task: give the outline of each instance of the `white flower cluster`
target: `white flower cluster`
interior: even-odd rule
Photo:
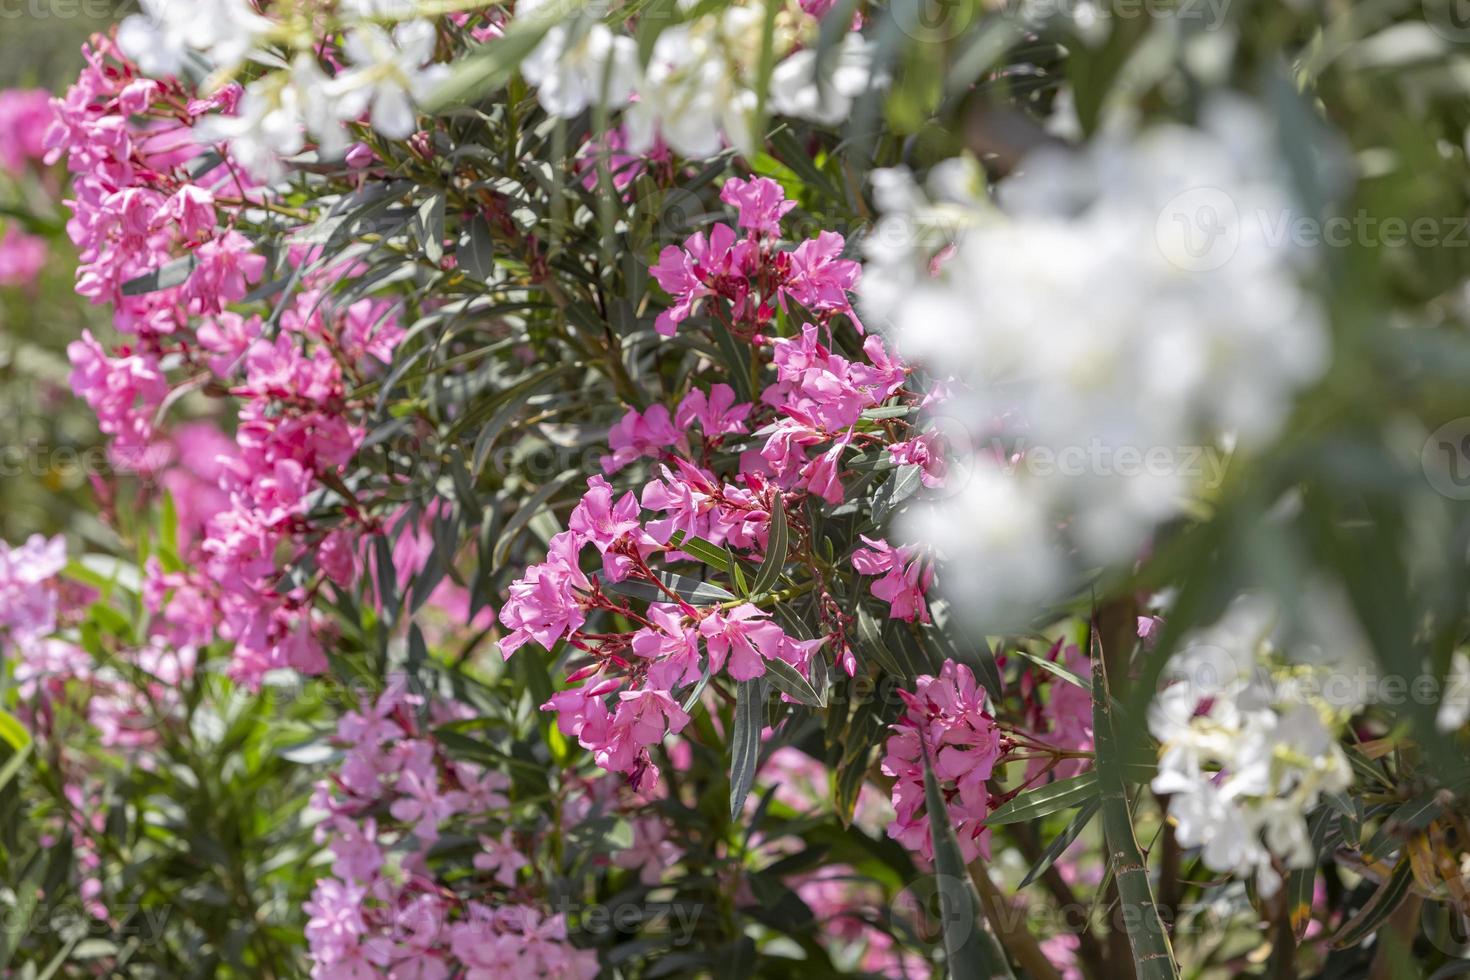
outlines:
[[[281,159],[301,152],[311,137],[324,157],[338,157],[349,144],[344,124],[368,114],[373,129],[388,139],[404,139],[416,130],[415,108],[450,72],[447,65],[431,63],[436,43],[436,27],[426,19],[411,19],[413,3],[354,0],[340,5],[336,12],[346,23],[342,49],[349,67],[332,77],[325,75],[311,46],[312,34],[303,35],[305,43],[283,67],[280,56],[264,47],[279,25],[254,12],[247,0],[208,0],[203,6],[172,0],[143,0],[143,13],[127,18],[119,28],[118,41],[122,51],[152,75],[180,74],[192,67],[232,74],[248,59],[274,69],[249,84],[241,95],[236,116],[208,116],[194,131],[204,141],[230,141],[233,156],[258,176],[273,176]],[[375,23],[376,19],[401,21],[390,28]]]
[[[755,152],[756,83],[766,14],[760,5],[731,7],[667,27],[657,35],[647,67],[640,64],[636,41],[586,17],[555,23],[520,67],[524,78],[536,87],[540,104],[551,114],[569,119],[598,103],[612,110],[626,108],[627,148],[636,153],[647,150],[658,136],[681,155],[711,157],[730,144],[745,153]],[[773,67],[767,104],[775,113],[832,125],[844,119],[872,81],[872,49],[860,33],[849,32],[832,55],[828,77],[818,79],[815,49],[795,50]],[[799,45],[801,21],[814,26],[815,20],[802,14],[783,11],[776,21],[774,53],[790,52]],[[518,18],[546,16],[547,2],[523,3],[517,10]]]
[[[961,158],[934,169],[925,191],[904,170],[879,171],[873,180],[882,218],[867,239],[862,294],[864,318],[889,334],[906,356],[954,377],[956,397],[948,410],[959,417],[978,459],[969,482],[954,481],[949,505],[919,520],[918,532],[944,545],[964,585],[963,605],[980,610],[1042,600],[1072,572],[1134,557],[1157,523],[1180,514],[1191,498],[1219,483],[1231,448],[1258,445],[1276,434],[1298,390],[1317,378],[1328,361],[1328,336],[1318,304],[1303,283],[1311,255],[1279,234],[1290,222],[1292,203],[1267,121],[1243,102],[1223,101],[1209,107],[1199,128],[1172,125],[1100,136],[1079,152],[1049,148],[1035,152],[987,199],[977,166]]]
[[[1281,661],[1271,639],[1277,628],[1277,606],[1256,595],[1237,598],[1219,622],[1186,638],[1167,669],[1172,682],[1159,693],[1148,714],[1149,729],[1162,746],[1158,772],[1151,784],[1156,793],[1169,795],[1168,815],[1175,821],[1177,840],[1186,848],[1200,847],[1203,863],[1215,872],[1253,875],[1264,895],[1274,894],[1282,881],[1272,856],[1287,868],[1310,867],[1316,860],[1304,815],[1327,794],[1343,792],[1353,780],[1350,764],[1336,737],[1351,708],[1329,704],[1316,694],[1318,672],[1331,669]]]

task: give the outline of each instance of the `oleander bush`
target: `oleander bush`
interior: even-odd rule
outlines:
[[[0,91],[0,450],[0,968],[9,976],[493,979],[508,977],[1444,977],[1465,972],[1470,949],[1470,334],[1469,30],[1453,4],[914,0],[527,0],[488,6],[444,0],[148,0],[85,44],[67,86]]]

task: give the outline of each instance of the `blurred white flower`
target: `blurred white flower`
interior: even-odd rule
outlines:
[[[777,65],[772,74],[769,98],[773,110],[780,114],[830,125],[840,124],[850,114],[855,100],[865,93],[874,82],[872,69],[873,47],[860,33],[852,32],[845,37],[834,54],[829,77],[817,79],[817,51],[810,47],[794,53]]]
[[[532,53],[522,62],[521,70],[526,80],[537,87],[539,100],[548,113],[565,118],[574,117],[592,105],[600,103],[610,108],[620,108],[628,101],[638,77],[637,44],[630,36],[616,35],[602,23],[591,23],[579,31],[577,22],[553,25]]]
[[[436,41],[435,25],[425,20],[415,20],[396,25],[391,34],[375,24],[362,23],[347,32],[342,47],[353,68],[333,78],[328,94],[340,100],[339,115],[343,118],[354,118],[369,110],[371,124],[376,131],[389,139],[404,139],[417,130],[415,104],[423,100],[450,73],[447,65],[431,63]]]
[[[135,62],[146,75],[180,75],[188,64],[187,57],[191,50],[205,55],[212,68],[234,69],[253,50],[272,26],[271,21],[257,13],[246,0],[205,0],[201,3],[178,0],[140,0],[141,13],[126,17],[118,28],[117,41],[122,52]]]
[[[1470,658],[1464,651],[1456,650],[1453,655],[1451,665],[1445,684],[1445,690],[1438,711],[1436,720],[1437,726],[1441,731],[1447,732],[1457,730],[1470,720]]]
[[[862,293],[864,318],[893,337],[902,353],[960,381],[950,412],[963,415],[977,440],[1019,454],[1012,474],[1064,530],[1077,570],[1133,558],[1157,523],[1180,514],[1190,498],[1221,480],[1229,447],[1259,445],[1276,435],[1298,391],[1321,375],[1329,356],[1322,310],[1303,282],[1311,257],[1281,233],[1294,214],[1267,120],[1242,102],[1222,101],[1207,107],[1200,129],[1170,124],[1134,134],[1108,133],[1081,151],[1040,150],[999,186],[998,207],[987,202],[978,168],[956,160],[934,170],[926,194],[905,171],[879,172],[873,182],[883,216],[867,240]],[[994,571],[964,575],[975,586],[1005,589],[1004,572],[983,553],[955,554],[954,560]],[[984,597],[965,593],[958,605],[971,607]]]
[[[637,153],[650,146],[659,134],[674,150],[691,157],[715,156],[727,143],[746,153],[754,153],[753,117],[757,100],[747,81],[758,56],[762,13],[756,8],[737,7],[662,31],[655,43],[649,65],[637,88],[638,99],[628,108],[627,129],[631,149]]]
[[[305,120],[303,92],[284,74],[264,76],[245,88],[234,116],[212,114],[201,118],[194,128],[194,138],[204,143],[228,142],[230,156],[258,179],[271,179],[280,172],[280,159],[299,153],[305,148]]]

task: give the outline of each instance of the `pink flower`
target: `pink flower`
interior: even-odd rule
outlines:
[[[632,846],[622,850],[613,856],[613,863],[619,867],[639,871],[639,881],[646,886],[656,886],[661,880],[665,871],[679,860],[684,851],[668,839],[668,826],[665,820],[657,814],[636,817],[632,820],[633,840]]]
[[[840,479],[840,456],[847,447],[849,441],[846,436],[836,442],[826,451],[805,465],[800,472],[800,479],[797,485],[832,505],[840,504],[844,498],[844,493]]]
[[[512,839],[510,829],[506,828],[498,840],[481,834],[478,838],[482,851],[473,858],[474,867],[478,870],[495,873],[495,880],[507,888],[515,887],[518,869],[528,866],[529,862]]]
[[[669,245],[660,253],[659,262],[649,270],[659,285],[675,299],[675,306],[660,312],[654,327],[662,336],[673,336],[679,324],[692,315],[700,299],[706,296],[720,296],[732,302],[734,317],[743,317],[750,290],[749,278],[756,269],[757,253],[754,244],[747,240],[738,240],[734,230],[723,224],[716,224],[711,228],[707,239],[703,232],[696,233],[686,240],[683,249]]]
[[[933,579],[933,566],[926,563],[910,549],[902,547],[894,548],[882,539],[861,537],[870,548],[857,548],[852,555],[852,567],[861,574],[882,577],[870,587],[874,596],[890,603],[890,617],[909,621],[930,622],[925,595]]]
[[[887,449],[895,465],[914,465],[921,468],[921,480],[924,486],[931,488],[943,487],[947,471],[947,462],[941,447],[941,437],[937,431],[929,431],[911,440],[888,444]]]
[[[51,581],[66,565],[65,540],[59,535],[48,540],[40,535],[32,535],[24,545],[13,548],[0,540],[0,639],[7,638],[21,649],[55,630],[58,605],[56,594]]]
[[[0,237],[0,286],[20,286],[34,283],[47,260],[47,245],[44,238],[26,234],[13,226],[6,228],[4,235]]]
[[[814,313],[842,313],[847,315],[860,334],[864,327],[856,316],[847,295],[856,288],[861,272],[860,262],[840,258],[846,242],[840,234],[821,230],[815,239],[806,240],[790,254],[790,273],[782,289],[784,294]]]
[[[648,617],[659,629],[644,628],[633,634],[630,646],[635,654],[653,662],[649,668],[648,680],[655,688],[669,690],[697,680],[701,676],[698,647],[699,629],[684,625],[682,615],[677,607],[666,603],[651,603],[648,609]]]
[[[718,383],[711,387],[708,394],[697,388],[691,389],[682,400],[674,416],[674,425],[683,430],[694,422],[699,422],[706,438],[713,439],[725,434],[744,434],[747,430],[745,422],[753,407],[750,403],[735,404],[735,392],[728,384]]]
[[[249,284],[260,281],[266,265],[266,257],[254,253],[253,243],[243,235],[234,231],[227,231],[218,238],[204,243],[194,253],[195,265],[183,287],[183,295],[192,313],[199,314],[220,313],[227,304],[246,297]]]
[[[13,89],[0,91],[0,132],[6,135],[0,143],[0,169],[17,174],[27,162],[43,160],[46,149],[45,142],[47,132],[56,118],[50,93],[42,89]]]
[[[502,656],[507,658],[524,643],[534,640],[549,650],[565,635],[580,628],[586,618],[579,601],[579,593],[590,591],[591,585],[578,566],[578,553],[582,544],[575,532],[565,531],[553,537],[549,544],[547,561],[529,568],[522,578],[510,586],[508,599],[501,609],[499,621],[513,632],[499,641]]]
[[[732,177],[726,181],[721,190],[721,200],[739,209],[737,225],[759,235],[780,236],[780,219],[796,206],[794,201],[788,201],[780,184],[773,180],[764,177],[747,180]]]
[[[900,691],[906,706],[906,714],[895,723],[882,760],[882,772],[896,778],[891,797],[898,816],[889,829],[889,836],[932,860],[933,854],[925,797],[924,759],[927,754],[935,776],[949,790],[948,817],[954,825],[964,859],[969,862],[986,848],[987,833],[983,824],[989,812],[989,797],[986,785],[1000,756],[999,730],[985,705],[985,695],[968,667],[946,660],[939,676],[922,675],[916,679],[914,692]]]
[[[193,185],[184,185],[154,214],[153,223],[155,228],[175,227],[186,239],[208,239],[213,233],[217,224],[213,195],[207,189]]]
[[[626,578],[633,566],[630,556],[612,550],[621,540],[631,535],[641,539],[640,510],[637,500],[630,491],[614,503],[612,488],[602,476],[594,476],[588,479],[588,489],[568,518],[568,529],[593,544],[604,557],[604,573],[609,581],[618,582]],[[634,542],[644,555],[658,545],[655,541],[648,539]]]
[[[671,419],[668,409],[661,404],[654,404],[641,414],[635,409],[631,409],[609,431],[608,440],[612,455],[601,457],[600,464],[606,474],[611,475],[642,456],[657,457],[667,452],[681,441],[682,435]]]
[[[778,626],[768,620],[765,613],[751,603],[744,603],[727,612],[715,611],[700,621],[699,631],[705,639],[712,671],[719,671],[729,661],[729,675],[736,680],[748,680],[765,673],[764,659],[778,657],[785,634]]]
[[[100,430],[113,436],[121,449],[138,453],[146,447],[153,435],[153,415],[168,393],[168,385],[154,357],[138,354],[110,358],[88,330],[84,330],[81,339],[68,344],[67,351],[73,367],[69,380],[74,393],[85,399],[97,416]]]

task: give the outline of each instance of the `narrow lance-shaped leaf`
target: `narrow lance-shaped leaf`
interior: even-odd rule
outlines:
[[[1096,772],[1089,772],[1034,788],[1018,795],[992,812],[985,822],[993,826],[1035,820],[1061,810],[1076,806],[1095,798],[1098,792]]]
[[[764,678],[758,677],[738,683],[734,720],[730,743],[731,759],[730,782],[730,813],[732,821],[738,816],[751,787],[759,760],[760,734],[764,724],[764,711],[767,687]]]
[[[756,576],[752,589],[753,594],[758,595],[769,591],[776,583],[785,564],[788,545],[789,534],[786,515],[779,491],[775,491],[775,503],[771,509],[770,524],[766,554]]]
[[[925,800],[932,842],[937,890],[941,908],[943,942],[949,975],[956,980],[976,978],[1014,977],[1007,959],[991,934],[982,915],[982,905],[961,853],[926,746],[921,744],[924,754],[925,778]]]
[[[1101,806],[1101,801],[1095,797],[1084,803],[1066,829],[1052,841],[1020,882],[1020,887],[1024,888],[1042,876],[1077,838],[1096,816]]]
[[[1104,659],[1095,619],[1091,627],[1093,662],[1092,694],[1096,763],[1102,810],[1103,827],[1109,863],[1113,871],[1123,909],[1123,917],[1134,956],[1138,980],[1177,980],[1179,974],[1170,941],[1152,893],[1147,867],[1134,833],[1113,720],[1112,704]]]

